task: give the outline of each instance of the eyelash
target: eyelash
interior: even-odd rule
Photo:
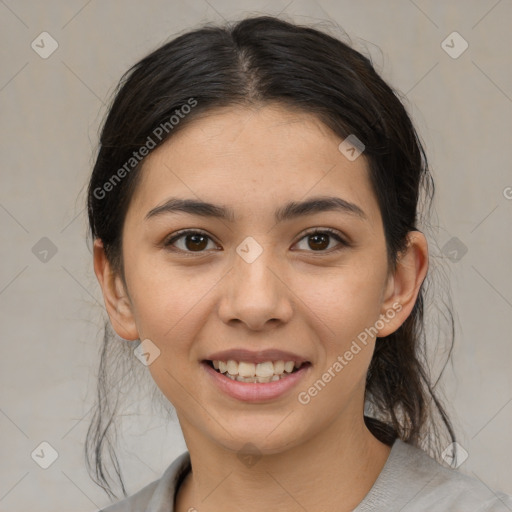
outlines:
[[[339,232],[330,228],[315,228],[303,234],[299,241],[307,237],[318,234],[326,234],[336,239],[340,244],[337,248],[328,250],[316,251],[310,251],[308,252],[323,254],[331,254],[351,245],[346,240],[342,238]],[[181,249],[171,248],[172,244],[178,240],[187,236],[196,234],[204,236],[213,241],[213,240],[207,233],[200,230],[184,230],[178,232],[170,238],[164,242],[164,246],[170,250],[176,252],[180,252],[192,255],[205,253],[205,250],[196,252],[192,251],[185,251]]]

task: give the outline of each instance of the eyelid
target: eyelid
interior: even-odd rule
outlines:
[[[314,228],[310,228],[304,232],[299,236],[298,241],[302,240],[306,236],[311,234],[322,233],[326,233],[330,235],[339,239],[339,241],[348,246],[351,244],[346,236],[341,232],[333,228],[328,228],[316,227]]]
[[[304,251],[318,257],[330,255],[336,253],[341,250],[345,248],[352,247],[352,244],[343,233],[333,228],[329,228],[315,227],[316,228],[311,228],[302,233],[299,236],[297,240],[293,245],[295,245],[305,238],[309,235],[317,234],[326,234],[331,237],[337,239],[338,245],[333,248],[327,250],[317,251],[310,250]]]
[[[186,228],[173,233],[169,236],[164,239],[162,243],[163,247],[171,246],[172,243],[181,238],[189,234],[199,234],[204,236],[208,238],[213,242],[217,243],[214,237],[207,232],[198,228]],[[182,251],[180,252],[184,252],[193,253],[192,251]],[[206,251],[200,251],[198,254],[205,252]],[[180,251],[179,249],[176,251]]]

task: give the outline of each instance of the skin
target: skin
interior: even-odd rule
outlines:
[[[147,367],[158,386],[175,408],[192,461],[192,472],[180,488],[176,502],[177,512],[194,508],[202,512],[225,510],[261,511],[266,510],[295,511],[353,510],[370,490],[386,461],[391,449],[370,434],[363,421],[365,379],[376,341],[374,337],[306,406],[299,403],[296,394],[311,387],[364,330],[393,308],[396,314],[376,334],[383,337],[395,331],[410,314],[428,269],[427,239],[418,231],[409,232],[409,245],[392,272],[388,265],[382,219],[368,176],[365,154],[351,162],[338,149],[341,139],[310,114],[294,112],[277,105],[266,105],[258,109],[224,108],[197,119],[150,154],[145,161],[140,182],[128,209],[123,232],[124,280],[108,263],[100,239],[94,244],[94,266],[113,327],[123,339],[150,339],[162,353]],[[297,388],[274,400],[261,404],[243,403],[214,389],[199,363],[214,351],[240,347],[256,350],[278,347],[304,356],[313,366]],[[299,201],[318,195],[337,196],[358,205],[366,215],[365,219],[338,211],[320,212],[275,224],[273,211],[289,201]],[[172,196],[202,200],[234,208],[235,222],[184,214],[164,214],[145,220],[146,214]],[[174,253],[162,243],[174,233],[186,228],[203,230],[209,237],[198,251],[187,237],[174,242]],[[346,247],[329,235],[321,249],[304,232],[312,228],[333,228],[352,243]],[[263,253],[250,265],[237,254],[236,247],[249,235],[262,246]],[[248,441],[257,447],[262,457],[248,468],[236,455]]]

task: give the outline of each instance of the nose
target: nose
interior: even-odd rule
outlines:
[[[237,256],[232,268],[223,281],[223,287],[218,313],[221,319],[227,324],[244,323],[250,330],[264,330],[277,324],[290,322],[293,312],[293,293],[282,270],[271,255],[271,249],[265,249],[256,260],[249,263],[242,258]]]

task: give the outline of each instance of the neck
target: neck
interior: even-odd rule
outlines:
[[[280,512],[294,512],[300,510],[311,512],[330,510],[352,511],[370,490],[381,471],[389,455],[391,448],[377,440],[366,427],[361,416],[360,421],[348,423],[341,418],[335,421],[326,429],[306,442],[272,454],[266,453],[246,464],[242,463],[237,453],[207,439],[189,426],[182,425],[191,460],[192,470],[180,487],[177,495],[175,508],[176,512],[184,512],[196,509],[202,512],[211,512],[221,510],[243,510],[247,512],[259,512],[279,508]]]

